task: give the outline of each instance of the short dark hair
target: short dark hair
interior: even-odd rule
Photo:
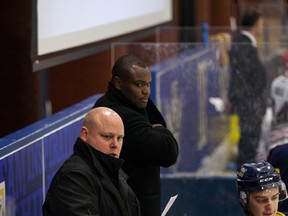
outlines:
[[[127,77],[128,74],[129,76],[130,68],[134,65],[138,66],[144,68],[146,68],[147,67],[145,63],[139,58],[133,55],[129,54],[128,55],[120,56],[122,57],[118,58],[114,65],[112,69],[112,79],[116,76],[121,77],[119,78]]]
[[[243,28],[248,29],[254,26],[256,23],[262,16],[261,12],[257,11],[259,10],[253,9],[249,9],[245,11],[244,11],[241,17],[241,23],[240,23]]]

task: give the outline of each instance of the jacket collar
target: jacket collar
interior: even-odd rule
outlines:
[[[98,173],[101,182],[104,188],[111,192],[117,201],[123,215],[129,215],[127,208],[123,200],[128,200],[128,186],[121,181],[118,173],[124,161],[121,159],[115,158],[105,154],[95,149],[88,145],[88,144],[78,137],[74,146],[74,153],[83,157],[90,166],[95,167],[95,169]],[[112,182],[116,181],[116,184]],[[110,180],[114,179],[113,181]]]
[[[247,37],[251,40],[253,46],[256,47],[257,47],[257,42],[255,36],[253,35],[248,31],[243,30],[242,29],[241,34]]]
[[[108,94],[109,92],[111,93],[116,97],[117,101],[121,102],[124,106],[127,106],[134,109],[135,110],[139,110],[139,108],[138,108],[134,105],[124,96],[120,90],[116,89],[114,85],[110,82],[109,81],[108,90]]]
[[[149,120],[151,124],[159,123],[166,127],[166,125],[165,121],[163,117],[155,105],[149,97],[148,102],[146,108],[142,108],[140,109],[131,104],[122,93],[122,92],[116,89],[110,81],[108,88],[108,90],[105,95],[110,101],[114,101],[110,105],[111,108],[119,106],[126,106],[135,111],[139,113]]]
[[[138,108],[129,101],[122,93],[122,92],[115,88],[113,84],[110,81],[108,88],[108,92],[106,94],[108,98],[114,97],[117,101],[116,100],[117,105],[121,104],[122,105],[130,108],[138,112],[147,117],[148,117],[147,114],[146,108]],[[147,106],[151,102],[149,98]],[[112,94],[113,96],[109,95]]]
[[[80,138],[78,137],[74,147],[74,152],[75,154],[79,154],[86,159],[87,163],[94,166],[99,171],[102,176],[104,176],[104,174],[108,175],[109,177],[113,177],[118,176],[119,171],[124,161],[121,159],[115,158],[101,152],[95,149],[89,145]]]

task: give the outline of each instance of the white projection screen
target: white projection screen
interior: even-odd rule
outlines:
[[[173,17],[172,8],[172,0],[37,0],[37,52],[38,56],[49,54],[55,52],[96,42],[130,33],[164,23],[172,21]]]

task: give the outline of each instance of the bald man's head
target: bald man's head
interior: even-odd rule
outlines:
[[[118,158],[122,147],[122,143],[124,135],[124,126],[121,118],[116,112],[109,108],[105,107],[99,107],[95,108],[88,112],[84,119],[80,134],[80,138],[94,148],[104,153]]]
[[[109,121],[119,121],[123,123],[121,117],[113,110],[109,108],[105,107],[100,107],[92,109],[88,112],[84,119],[83,125],[89,128],[89,127],[93,127],[98,124],[102,124],[103,120],[104,122]]]

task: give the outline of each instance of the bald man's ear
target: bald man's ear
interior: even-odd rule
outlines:
[[[117,76],[114,76],[113,81],[114,87],[119,90],[123,89],[122,88],[122,83],[121,79]]]
[[[80,132],[80,137],[82,140],[86,142],[87,141],[88,129],[84,126],[82,126]]]

